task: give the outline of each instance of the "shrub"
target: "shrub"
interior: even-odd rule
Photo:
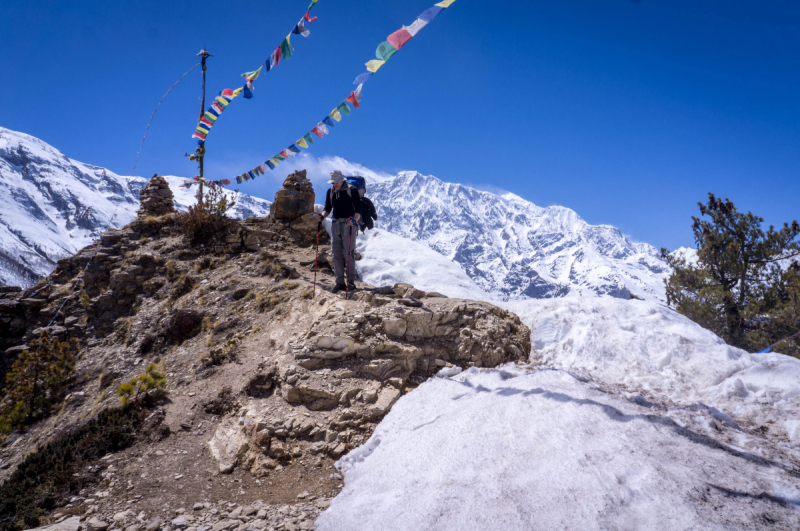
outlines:
[[[128,382],[121,384],[118,389],[117,394],[120,398],[122,405],[126,405],[133,401],[137,401],[151,393],[162,391],[166,386],[167,381],[164,373],[160,371],[157,363],[150,363],[145,372],[134,378]]]
[[[82,293],[80,297],[80,304],[85,307],[86,307],[90,306],[91,302],[91,300],[88,294],[86,293]]]
[[[220,186],[209,186],[208,190],[203,199],[196,205],[190,206],[188,212],[178,214],[178,227],[188,242],[195,244],[206,242],[215,236],[225,233],[231,222],[226,215],[228,211],[234,207],[238,199],[238,190],[230,199]]]
[[[121,407],[104,410],[98,416],[72,432],[49,443],[42,448],[28,455],[14,472],[0,488],[0,531],[17,531],[40,526],[40,518],[55,507],[66,503],[65,498],[92,484],[98,475],[86,472],[88,464],[108,453],[115,452],[130,446],[148,416],[147,411],[155,405],[160,397],[158,393],[146,395],[142,400]],[[161,419],[154,419],[148,422],[158,424]]]
[[[16,428],[23,428],[46,414],[51,406],[56,402],[69,380],[74,369],[75,357],[79,349],[77,340],[62,341],[50,340],[48,332],[44,332],[40,338],[31,341],[31,349],[22,352],[12,366],[11,371],[6,375],[7,392],[0,404],[0,432],[7,433]]]

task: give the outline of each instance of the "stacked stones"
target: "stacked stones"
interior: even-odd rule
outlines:
[[[148,216],[160,216],[175,212],[173,204],[173,195],[166,180],[162,177],[154,175],[146,186],[140,192],[140,208],[138,212],[139,219]]]
[[[312,184],[306,177],[306,170],[299,170],[289,175],[285,180],[282,189],[275,193],[275,201],[270,207],[270,216],[275,219],[285,221],[292,221],[306,214],[313,212],[314,202],[315,196]]]
[[[293,189],[313,192],[313,185],[307,177],[307,170],[300,170],[288,175],[283,184],[283,188],[288,189]]]

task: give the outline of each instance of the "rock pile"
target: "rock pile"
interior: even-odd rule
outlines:
[[[314,522],[318,515],[330,505],[330,499],[302,493],[295,504],[268,504],[261,500],[245,505],[223,501],[215,503],[206,502],[187,503],[186,507],[192,508],[165,509],[159,514],[134,510],[130,501],[126,510],[117,506],[118,511],[105,514],[98,512],[99,506],[92,503],[93,499],[76,498],[76,502],[87,508],[86,517],[74,516],[60,512],[58,523],[38,528],[34,531],[228,531],[303,531],[315,529]]]
[[[139,218],[144,218],[148,216],[160,216],[175,212],[173,201],[173,195],[166,180],[162,177],[155,175],[140,192],[140,201],[141,205],[138,214]]]
[[[285,180],[282,189],[276,192],[274,201],[270,207],[270,216],[275,219],[279,220],[292,221],[308,213],[313,213],[314,202],[315,196],[312,184],[306,177],[306,170],[299,170],[289,175]]]

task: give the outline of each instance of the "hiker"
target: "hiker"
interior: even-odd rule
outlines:
[[[332,214],[331,238],[336,284],[331,292],[336,293],[342,290],[355,290],[355,264],[353,258],[353,254],[356,248],[356,237],[358,233],[358,223],[361,217],[361,201],[360,194],[351,184],[347,183],[341,171],[337,170],[331,172],[331,181],[332,187],[327,191],[324,210],[318,217],[321,222],[328,214]],[[345,273],[347,277],[345,284]]]

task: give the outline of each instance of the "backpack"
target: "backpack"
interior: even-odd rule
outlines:
[[[346,182],[351,185],[358,190],[361,198],[364,198],[366,193],[366,181],[364,177],[360,176],[346,176]]]
[[[351,189],[356,189],[360,196],[362,207],[362,216],[360,222],[360,226],[362,233],[367,229],[374,229],[374,223],[378,218],[375,207],[371,200],[365,196],[366,192],[366,181],[364,177],[360,176],[348,176],[346,180],[344,191],[346,191],[348,195],[352,197],[351,193]],[[327,192],[330,194],[332,189]]]

